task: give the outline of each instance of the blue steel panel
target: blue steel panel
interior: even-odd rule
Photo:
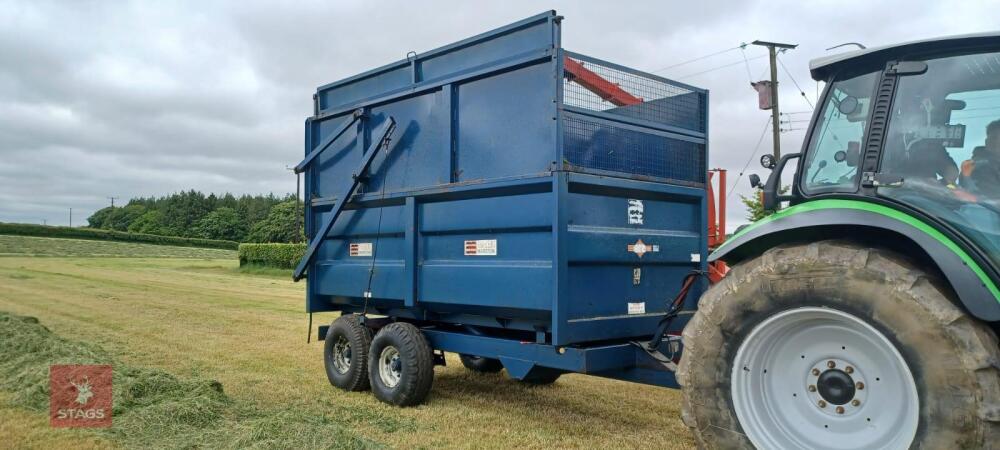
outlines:
[[[370,128],[375,129],[390,115],[397,121],[397,129],[393,137],[397,142],[392,151],[380,156],[372,163],[371,180],[366,187],[365,192],[396,191],[450,183],[451,156],[449,148],[450,138],[451,106],[446,95],[439,89],[426,94],[371,108]]]
[[[459,85],[457,96],[457,180],[461,181],[496,178],[548,171],[555,158],[555,146],[552,130],[556,123],[552,114],[554,95],[550,64],[538,64],[513,71]]]
[[[344,180],[349,178],[361,160],[364,150],[365,120],[358,122],[348,130],[338,140],[333,142],[324,152],[318,155],[307,170],[307,185],[312,187],[305,191],[318,197],[334,196],[341,187]],[[347,113],[341,116],[321,121],[312,121],[312,142],[319,142],[334,132],[345,121],[351,120],[351,114]]]

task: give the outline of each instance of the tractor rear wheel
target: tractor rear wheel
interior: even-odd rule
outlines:
[[[678,374],[684,397],[683,418],[702,448],[801,448],[824,449],[871,448],[985,448],[1000,440],[1000,352],[994,332],[955,304],[951,290],[898,254],[839,241],[777,247],[734,267],[729,275],[703,295],[697,312],[684,331],[684,350]]]

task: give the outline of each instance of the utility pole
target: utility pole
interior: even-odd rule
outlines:
[[[773,155],[776,161],[780,160],[780,127],[778,97],[777,64],[776,57],[778,48],[783,50],[796,48],[798,44],[787,44],[755,40],[751,44],[767,47],[769,52],[770,70],[770,107],[772,115]]]
[[[110,199],[111,203],[111,207],[114,208],[114,201],[120,197],[116,197],[112,196],[113,197],[105,197],[109,199]]]
[[[69,211],[69,227],[72,227],[72,209],[70,206]]]

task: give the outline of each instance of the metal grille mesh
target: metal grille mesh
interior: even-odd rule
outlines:
[[[592,61],[567,57],[566,65],[579,64],[586,70],[615,85],[633,98],[638,98],[641,102],[633,104],[617,102],[613,99],[607,100],[587,87],[568,70],[563,80],[563,101],[565,105],[645,120],[676,127],[701,132],[706,131],[706,96],[703,92],[693,91],[685,87],[662,80],[629,72],[604,65]]]
[[[564,118],[564,155],[567,163],[576,168],[623,173],[647,177],[656,177],[676,182],[700,184],[705,183],[705,146],[701,144],[593,121],[579,116],[568,116]]]

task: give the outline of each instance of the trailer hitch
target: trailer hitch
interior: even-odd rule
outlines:
[[[657,349],[663,344],[667,332],[674,319],[678,316],[681,310],[691,288],[699,277],[707,276],[706,272],[699,270],[695,270],[685,276],[680,289],[676,297],[672,300],[666,313],[659,323],[651,339],[645,343],[633,342],[649,354],[653,358],[665,366],[670,371],[677,371],[677,365],[673,360],[677,352],[674,348],[675,337],[671,336],[667,339],[671,355],[665,355]]]

